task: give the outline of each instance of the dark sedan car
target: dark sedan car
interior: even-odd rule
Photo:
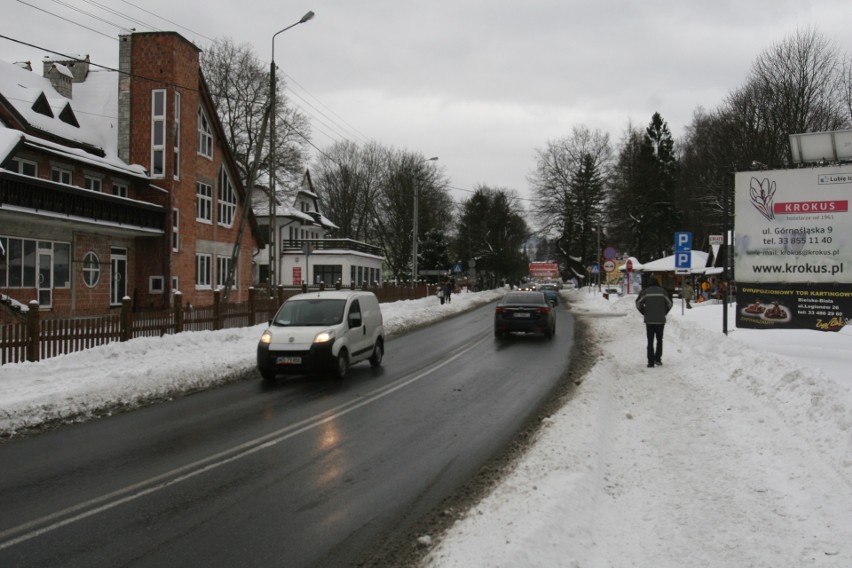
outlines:
[[[551,304],[556,305],[559,303],[559,295],[557,286],[553,284],[546,284],[539,287],[538,290],[542,291],[546,295],[547,299]]]
[[[543,333],[549,340],[555,333],[555,311],[543,293],[539,291],[518,291],[507,293],[498,304],[495,311],[494,330],[495,336],[499,338],[510,332]]]

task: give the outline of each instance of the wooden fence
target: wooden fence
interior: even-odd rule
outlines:
[[[251,326],[271,320],[278,308],[287,298],[307,290],[305,285],[301,289],[278,287],[271,298],[268,289],[250,289],[248,302],[237,304],[224,302],[219,291],[214,292],[214,302],[212,306],[197,307],[183,303],[180,293],[176,293],[173,307],[162,310],[133,310],[129,299],[125,298],[121,311],[100,316],[74,317],[45,317],[36,304],[30,304],[25,321],[0,325],[0,364],[39,360],[88,349],[117,341],[126,341],[138,337],[157,337],[189,331],[216,330]],[[435,292],[435,286],[385,286],[361,289],[372,291],[382,303],[424,297]]]

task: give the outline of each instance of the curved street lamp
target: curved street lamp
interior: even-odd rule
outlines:
[[[412,258],[412,281],[413,285],[416,285],[418,273],[418,201],[419,178],[415,179],[414,188],[413,215],[413,235]],[[440,158],[436,156],[421,161],[420,164],[432,161],[436,161]]]
[[[269,96],[270,116],[270,145],[269,150],[270,172],[269,203],[269,237],[268,250],[270,297],[273,292],[273,287],[278,285],[277,270],[278,257],[276,253],[277,228],[276,217],[276,169],[277,165],[276,152],[276,86],[275,41],[276,36],[300,24],[305,23],[314,17],[314,12],[309,10],[299,21],[280,30],[272,35],[272,48],[270,70],[270,92]]]

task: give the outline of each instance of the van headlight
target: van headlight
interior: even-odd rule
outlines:
[[[263,332],[263,333],[260,339],[260,343],[262,344],[269,345],[272,341],[272,335],[269,329],[268,329]]]
[[[325,343],[334,340],[335,335],[333,330],[327,330],[318,334],[314,339],[314,343]]]

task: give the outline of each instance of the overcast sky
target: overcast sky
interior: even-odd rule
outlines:
[[[528,197],[527,177],[535,166],[535,150],[581,126],[608,132],[617,144],[629,122],[644,128],[655,111],[660,112],[676,137],[682,135],[696,108],[715,109],[728,93],[743,83],[751,63],[760,52],[802,28],[812,27],[837,44],[842,53],[852,54],[852,0],[678,0],[581,0],[435,0],[414,2],[401,0],[206,0],[3,0],[0,34],[36,45],[34,49],[0,37],[0,60],[40,60],[49,50],[90,56],[93,62],[117,67],[119,27],[177,31],[204,49],[215,37],[230,36],[237,44],[249,43],[264,62],[271,60],[271,36],[313,10],[316,18],[276,36],[274,61],[289,79],[290,97],[312,121],[314,143],[321,148],[346,138],[361,142],[373,140],[387,146],[435,157],[454,188],[471,191],[478,184],[511,188]],[[464,200],[470,193],[456,190],[453,196]]]

